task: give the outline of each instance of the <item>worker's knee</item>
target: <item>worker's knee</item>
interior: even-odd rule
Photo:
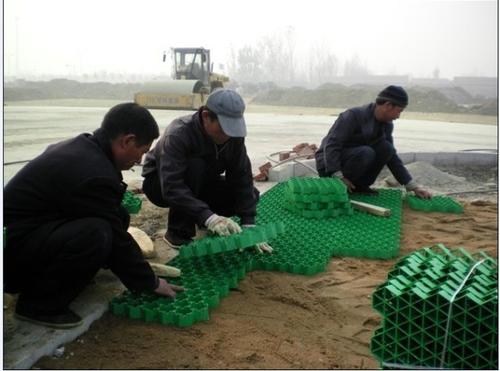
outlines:
[[[100,218],[87,218],[83,220],[86,232],[85,237],[89,247],[89,253],[96,259],[100,261],[105,261],[111,252],[113,233],[109,222]]]
[[[78,261],[82,264],[86,264],[94,266],[101,266],[106,262],[111,252],[112,246],[113,233],[109,222],[101,218],[91,217],[76,220],[66,224],[54,232],[47,242],[48,248],[53,248],[58,251],[53,251],[59,260],[72,261]]]
[[[376,153],[374,149],[372,147],[368,146],[361,146],[354,155],[352,159],[352,160],[356,162],[358,167],[363,168],[367,168],[371,166],[375,160],[376,158]]]
[[[384,141],[380,141],[374,148],[374,151],[377,153],[377,157],[383,159],[385,163],[386,162],[387,162],[393,157],[396,152],[395,148],[394,148],[393,144],[386,140],[382,140]]]

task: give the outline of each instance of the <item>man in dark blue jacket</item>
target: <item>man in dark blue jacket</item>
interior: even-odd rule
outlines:
[[[251,165],[245,148],[246,124],[243,116],[245,105],[240,95],[232,90],[219,88],[208,97],[206,105],[201,107],[196,113],[175,119],[166,129],[153,149],[146,155],[143,171],[144,180],[143,189],[147,197],[156,205],[162,207],[169,207],[168,227],[164,239],[170,247],[177,248],[192,241],[195,234],[197,225],[219,235],[227,235],[241,232],[240,226],[229,217],[238,216],[243,227],[255,226],[256,206],[260,194],[253,184]],[[272,252],[270,246],[264,243],[257,246],[258,251]]]
[[[341,113],[322,142],[315,156],[318,173],[321,177],[336,176],[342,178],[350,193],[377,194],[376,190],[370,188],[385,165],[386,165],[399,183],[405,186],[408,191],[412,191],[418,196],[424,198],[430,198],[431,194],[413,181],[410,174],[397,154],[394,146],[392,133],[394,128],[393,121],[397,119],[408,103],[408,95],[402,87],[391,85],[380,92],[375,102],[365,106],[353,108]]]
[[[121,170],[131,169],[149,149],[153,140],[159,136],[158,125],[148,110],[133,103],[126,103],[115,106],[106,114],[100,128],[92,134],[82,134],[74,138],[51,145],[40,155],[31,161],[14,176],[4,189],[4,218],[7,238],[4,253],[4,268],[5,292],[20,293],[17,303],[15,316],[20,319],[56,328],[69,328],[82,324],[81,318],[68,307],[72,301],[92,279],[99,269],[104,267],[112,270],[129,290],[152,292],[172,297],[179,288],[156,276],[144,258],[139,247],[131,235],[127,233],[130,217],[121,204],[126,187],[122,180]]]

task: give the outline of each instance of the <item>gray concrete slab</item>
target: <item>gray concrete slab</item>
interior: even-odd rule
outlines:
[[[95,277],[95,283],[88,286],[71,305],[71,308],[83,318],[84,323],[76,328],[63,330],[53,329],[12,318],[10,313],[8,318],[4,318],[4,327],[8,320],[13,327],[10,334],[6,334],[4,329],[3,369],[28,369],[41,357],[54,354],[55,350],[63,344],[73,341],[89,329],[91,324],[102,316],[108,309],[108,304],[112,297],[123,291],[124,287],[112,273],[103,270]]]

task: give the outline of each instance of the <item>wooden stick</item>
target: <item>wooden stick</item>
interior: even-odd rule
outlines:
[[[170,266],[162,264],[155,263],[153,262],[149,262],[150,265],[152,269],[157,276],[174,277],[178,277],[181,275],[181,271],[177,268]]]
[[[357,201],[351,200],[351,205],[355,208],[378,216],[382,216],[387,217],[391,215],[391,211],[390,209],[381,207],[366,203]]]

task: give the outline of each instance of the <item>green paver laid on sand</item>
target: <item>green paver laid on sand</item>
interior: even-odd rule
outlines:
[[[355,209],[351,215],[340,215],[334,218],[309,219],[305,218],[286,208],[287,199],[285,193],[289,181],[275,186],[262,196],[257,207],[257,227],[275,224],[283,225],[284,233],[268,241],[274,249],[273,254],[258,254],[253,249],[240,252],[235,250],[201,256],[187,257],[178,256],[167,264],[181,269],[181,277],[169,278],[169,282],[184,286],[186,291],[178,294],[175,300],[170,299],[151,294],[135,294],[128,291],[113,300],[110,305],[112,312],[117,315],[179,326],[189,326],[198,321],[209,319],[209,309],[216,307],[224,296],[228,295],[230,289],[238,287],[238,282],[245,277],[246,273],[256,270],[279,271],[307,275],[312,275],[324,271],[332,256],[346,256],[389,259],[397,256],[399,251],[402,204],[402,196],[399,190],[382,189],[378,196],[355,195],[353,199],[392,209],[392,215],[386,218],[375,216]],[[318,178],[300,178],[309,184],[312,179],[322,180]]]
[[[429,199],[424,199],[411,195],[407,195],[405,199],[411,209],[428,212],[432,212],[434,211],[438,212],[455,213],[463,213],[463,206],[453,199],[453,198],[445,196],[435,196]]]

